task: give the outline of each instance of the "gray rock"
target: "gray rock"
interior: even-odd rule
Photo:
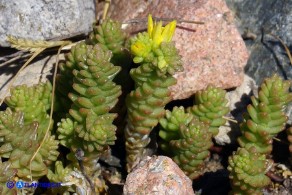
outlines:
[[[226,0],[228,5],[234,13],[236,17],[237,25],[241,33],[246,38],[245,42],[250,52],[250,57],[246,66],[245,69],[246,74],[252,77],[256,81],[257,85],[260,85],[264,79],[276,73],[285,79],[290,80],[292,79],[292,66],[287,55],[285,50],[280,41],[273,37],[271,34],[275,35],[283,40],[283,41],[291,50],[292,40],[292,0],[276,0],[262,1],[258,0],[254,1],[250,0]],[[290,105],[288,111],[290,122],[292,121],[291,106]]]
[[[277,73],[287,79],[292,79],[292,68],[285,50],[279,41],[270,35],[273,34],[282,39],[288,47],[292,44],[292,0],[279,0],[259,1],[226,0],[229,7],[233,10],[237,20],[237,25],[241,33],[246,40],[244,40],[250,52],[250,56],[245,70],[248,75],[255,79],[256,82],[259,86],[265,77],[271,76],[272,74]]]
[[[31,86],[40,82],[44,82],[52,79],[53,66],[54,68],[56,61],[56,55],[52,55],[50,56],[45,56],[39,57],[35,62],[31,63],[18,75],[14,81],[12,86],[22,85],[24,84],[28,86]],[[22,62],[13,64],[7,65],[4,66],[6,67],[0,67],[0,99],[1,99],[8,96],[9,95],[8,90],[8,88],[12,81],[13,76],[16,75],[17,72],[20,68],[25,62]],[[59,60],[63,60],[65,59],[64,54],[59,55]]]
[[[36,40],[49,39],[60,37],[66,37],[69,35],[75,35],[91,31],[93,23],[95,19],[95,0],[65,0],[61,1],[45,0],[27,0],[23,1],[15,0],[0,0],[0,46],[9,46],[9,44],[6,40],[7,35],[12,35],[18,37],[32,39]]]
[[[229,108],[231,111],[231,115],[230,117],[235,119],[238,123],[230,122],[232,121],[227,121],[225,125],[219,127],[219,133],[215,136],[215,140],[217,144],[222,145],[224,145],[237,142],[237,137],[242,134],[239,128],[239,124],[243,121],[242,117],[243,113],[247,112],[246,108],[249,103],[250,105],[250,98],[252,94],[255,94],[255,92],[258,88],[258,87],[253,79],[247,75],[244,75],[244,80],[241,86],[236,88],[235,90],[231,91],[226,94],[226,98],[228,99],[229,104]]]

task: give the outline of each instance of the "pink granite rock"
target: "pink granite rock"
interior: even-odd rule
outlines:
[[[184,66],[184,71],[175,75],[178,81],[176,85],[171,88],[173,99],[181,99],[189,97],[197,91],[202,89],[211,84],[225,89],[239,86],[243,80],[243,70],[248,58],[248,52],[242,39],[233,22],[233,17],[224,0],[170,0],[148,1],[126,0],[112,0],[110,12],[110,17],[123,22],[133,19],[146,19],[148,14],[161,18],[172,18],[184,20],[200,21],[205,23],[202,25],[183,23],[179,23],[174,38],[176,45],[179,50],[183,60]],[[138,25],[131,24],[127,25],[127,30],[133,33],[146,28],[146,22]]]
[[[145,160],[141,161],[127,177],[126,182],[123,189],[124,195],[137,195],[135,194],[144,195],[159,195],[163,194],[172,195],[193,195],[192,182],[174,162],[170,158],[163,156],[153,156],[152,158],[148,157]]]

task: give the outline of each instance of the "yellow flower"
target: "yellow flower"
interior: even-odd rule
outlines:
[[[131,45],[131,49],[132,53],[136,56],[142,56],[146,53],[148,53],[147,50],[149,50],[146,45],[146,44],[141,41],[138,40],[138,41]]]
[[[151,52],[152,48],[152,42],[149,38],[148,34],[146,33],[141,33],[137,35],[137,37],[132,40],[133,42],[131,45],[131,53],[135,56],[133,60],[134,60],[135,63],[139,63],[142,62],[145,57]]]
[[[141,33],[140,33],[135,37],[130,40],[131,44],[130,49],[134,57],[133,61],[135,62],[133,63],[139,63],[151,60],[154,62],[155,61],[157,67],[161,70],[166,69],[168,65],[168,63],[165,58],[163,53],[160,48],[162,42],[171,42],[173,36],[175,31],[176,26],[176,22],[175,20],[171,22],[164,27],[162,26],[162,22],[153,22],[152,16],[150,14],[148,17],[148,25],[147,32]],[[158,59],[153,59],[154,57]]]
[[[149,14],[148,19],[148,27],[147,31],[149,36],[153,41],[153,45],[154,47],[158,47],[161,43],[162,42],[169,42],[171,41],[175,31],[176,25],[176,20],[173,21],[168,24],[164,27],[162,27],[162,23],[161,21],[157,23],[155,21],[153,24],[153,20],[151,14]]]

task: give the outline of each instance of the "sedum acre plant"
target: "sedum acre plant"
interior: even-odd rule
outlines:
[[[204,165],[204,160],[211,154],[208,150],[213,144],[211,139],[212,133],[208,131],[208,125],[203,122],[200,122],[198,118],[194,117],[192,121],[186,125],[181,124],[179,130],[180,138],[177,140],[171,140],[170,145],[174,150],[175,154],[173,158],[174,160],[186,174],[190,179],[195,179],[202,174]]]
[[[175,84],[176,80],[172,75],[182,68],[180,57],[174,45],[174,43],[170,42],[174,33],[176,22],[174,21],[162,28],[162,22],[154,23],[150,14],[148,20],[148,32],[140,33],[130,40],[131,45],[130,49],[134,57],[133,60],[136,63],[141,63],[138,67],[131,70],[130,74],[135,82],[135,90],[130,93],[126,99],[126,103],[128,111],[127,125],[125,130],[127,158],[127,168],[129,172],[137,162],[138,163],[145,154],[145,149],[150,141],[149,135],[153,128],[153,127],[157,125],[159,119],[163,117],[165,113],[164,106],[171,101],[169,87]]]
[[[238,140],[240,147],[237,152],[233,156],[229,158],[229,167],[231,183],[233,188],[232,194],[262,194],[261,190],[270,183],[270,180],[264,175],[267,169],[268,160],[266,159],[272,150],[272,140],[275,135],[284,129],[287,118],[285,115],[284,110],[287,104],[292,101],[292,94],[288,92],[291,84],[289,81],[283,81],[278,75],[274,75],[270,78],[267,78],[262,84],[258,93],[258,98],[252,96],[252,105],[247,106],[248,113],[245,117],[244,121],[241,125],[242,135]]]
[[[211,86],[209,86],[204,90],[200,91],[195,94],[195,104],[194,106],[189,108],[188,111],[195,115],[195,116],[199,117],[200,121],[202,121],[206,122],[210,124],[209,131],[212,132],[213,136],[216,136],[218,133],[218,128],[226,123],[226,119],[222,118],[228,113],[229,113],[229,109],[227,105],[227,99],[225,98],[226,92],[225,90]]]
[[[111,20],[112,19],[106,19],[104,22],[99,25],[94,25],[93,27],[93,31],[89,36],[88,42],[93,45],[99,43],[102,47],[104,50],[108,50],[115,54],[121,51],[123,47],[123,45],[125,41],[126,35],[121,29],[121,25],[119,22]]]
[[[272,150],[272,140],[275,135],[284,129],[287,120],[287,116],[285,116],[284,110],[287,104],[292,101],[292,94],[288,92],[291,84],[289,81],[284,81],[278,76],[275,75],[270,78],[266,79],[261,86],[258,94],[259,98],[251,97],[252,105],[247,106],[248,114],[245,118],[245,122],[241,124],[242,136],[238,140],[241,147],[246,148],[255,147],[259,153],[264,154],[270,154]]]
[[[59,138],[64,146],[71,148],[75,153],[78,148],[81,148],[85,152],[85,156],[89,158],[92,156],[100,155],[108,146],[114,144],[116,127],[112,123],[117,114],[108,112],[114,107],[121,92],[120,87],[111,81],[120,69],[109,62],[112,54],[108,51],[104,51],[99,45],[91,46],[87,45],[84,43],[80,43],[74,47],[72,53],[77,53],[77,62],[76,69],[73,70],[73,86],[74,91],[68,95],[73,103],[71,108],[69,111],[70,117],[63,119],[58,125]]]
[[[160,146],[166,153],[170,153],[167,151],[173,151],[172,154],[174,160],[180,167],[191,179],[195,179],[203,174],[204,160],[209,156],[210,152],[207,150],[213,145],[211,137],[217,134],[219,126],[224,125],[226,121],[222,117],[229,112],[227,105],[227,101],[225,98],[225,91],[218,88],[209,86],[204,90],[199,91],[195,96],[195,101],[197,104],[187,109],[187,113],[183,107],[174,107],[172,112],[166,110],[166,117],[159,120],[161,128],[159,132],[159,135],[162,139]]]
[[[193,107],[174,107],[171,111],[164,108],[171,100],[169,87],[177,83],[174,74],[183,69],[181,58],[172,40],[176,27],[175,20],[163,26],[161,21],[156,23],[149,14],[147,31],[138,34],[127,41],[127,36],[121,29],[121,23],[108,19],[94,28],[88,39],[79,43],[72,47],[64,62],[59,65],[59,72],[57,76],[55,97],[52,99],[52,85],[48,82],[28,87],[24,85],[12,88],[10,96],[5,98],[6,108],[0,111],[0,194],[40,193],[34,189],[29,190],[9,189],[7,181],[15,182],[21,180],[25,182],[40,181],[61,182],[62,186],[58,188],[42,190],[43,194],[89,194],[110,193],[108,184],[123,184],[121,174],[127,172],[122,169],[124,149],[126,150],[126,168],[128,172],[146,155],[151,131],[159,124],[160,148],[173,159],[190,179],[198,179],[204,172],[206,159],[210,156],[209,148],[213,145],[212,138],[218,134],[218,128],[226,123],[225,116],[229,111],[225,97],[226,91],[217,87],[209,86],[195,94]],[[270,77],[261,85],[258,98],[252,96],[252,104],[248,106],[248,112],[241,125],[242,135],[238,140],[240,147],[229,159],[230,178],[233,189],[230,194],[261,194],[262,188],[269,184],[271,180],[264,174],[268,171],[272,147],[272,139],[284,128],[287,118],[283,112],[286,106],[292,99],[292,95],[288,91],[291,82],[284,81],[277,76]],[[54,98],[53,119],[48,114],[51,107]],[[113,147],[113,156],[110,149],[118,139],[117,147]],[[287,132],[291,142],[292,127]],[[121,157],[121,162],[116,162],[114,155]],[[120,147],[120,143],[125,144],[125,148]]]
[[[124,46],[126,38],[126,34],[121,30],[121,25],[119,22],[111,20],[112,19],[107,19],[100,25],[95,25],[93,29],[93,31],[89,36],[88,43],[93,45],[98,44],[105,50],[111,51],[113,56],[112,55],[111,61],[115,61],[112,63],[118,63],[119,58],[123,55]]]
[[[172,149],[169,145],[170,140],[176,140],[180,138],[180,135],[179,130],[181,125],[185,125],[186,126],[192,121],[193,117],[193,115],[189,113],[186,113],[184,107],[182,106],[180,107],[174,107],[172,111],[166,110],[166,112],[165,117],[160,119],[159,122],[160,126],[159,135],[162,140],[160,144],[161,149],[167,153],[171,153]]]
[[[118,98],[121,94],[121,87],[117,85],[112,81],[121,68],[113,65],[110,61],[112,55],[110,51],[102,48],[99,44],[94,45],[88,45],[83,41],[71,49],[71,53],[67,56],[67,63],[63,65],[64,72],[72,71],[72,91],[67,95],[72,103],[68,117],[62,119],[58,126],[57,131],[59,135],[60,143],[72,151],[68,156],[69,160],[73,161],[73,167],[80,167],[82,173],[89,175],[92,179],[87,188],[92,188],[90,193],[99,192],[99,173],[99,168],[97,161],[102,154],[109,149],[109,145],[113,145],[116,138],[115,132],[116,128],[113,122],[117,115],[110,112],[117,102]],[[70,182],[71,174],[75,175],[72,166],[64,168],[60,161],[56,162],[55,172],[49,172],[48,177],[51,180],[57,182]],[[68,193],[74,189],[66,187],[60,191]],[[82,191],[79,185],[80,180],[77,179],[75,185],[77,186],[76,190]]]
[[[232,189],[231,194],[253,194],[258,195],[262,194],[261,189],[266,186],[270,183],[270,179],[265,175],[265,172],[268,167],[268,163],[266,161],[265,155],[258,153],[255,147],[252,147],[248,149],[243,148],[239,148],[235,154],[229,158],[229,165],[228,170],[231,172],[229,177],[232,181]]]
[[[7,181],[12,181],[17,172],[17,169],[12,169],[11,167],[11,163],[9,162],[3,162],[3,164],[0,158],[0,194],[10,195],[17,194],[17,190],[15,189],[8,189],[6,185]]]
[[[1,144],[0,151],[0,157],[8,158],[12,169],[17,169],[16,175],[23,180],[37,179],[47,174],[49,166],[56,160],[59,153],[57,150],[59,142],[55,139],[55,136],[51,134],[52,124],[50,124],[50,120],[47,112],[50,107],[51,93],[51,86],[49,82],[45,83],[39,84],[29,88],[25,85],[14,88],[11,92],[11,96],[7,97],[5,101],[9,107],[4,111],[0,112],[0,137],[3,143]],[[32,157],[39,147],[41,148],[34,158]],[[49,133],[45,138],[45,133],[49,127]]]

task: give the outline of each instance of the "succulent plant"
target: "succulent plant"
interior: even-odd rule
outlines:
[[[131,70],[130,73],[132,78],[135,82],[135,86],[137,87],[144,83],[148,81],[146,80],[153,75],[153,71],[156,71],[155,75],[156,74],[161,77],[166,77],[166,75],[173,75],[174,73],[182,70],[182,64],[181,59],[175,46],[173,42],[162,42],[159,48],[159,52],[156,53],[150,58],[145,59],[141,65],[136,68]],[[159,58],[163,58],[163,59],[166,64],[162,66],[158,65],[158,60]]]
[[[25,124],[29,124],[35,121],[39,122],[38,123],[38,138],[42,140],[44,136],[49,124],[50,119],[49,118],[48,111],[51,105],[51,95],[52,87],[51,83],[47,81],[46,83],[42,83],[29,87],[25,85],[17,86],[11,89],[11,96],[5,97],[5,102],[13,112],[23,111],[24,121]]]
[[[109,113],[111,109],[115,106],[121,93],[121,88],[112,81],[117,73],[119,72],[120,68],[110,63],[111,56],[111,52],[107,50],[103,50],[99,45],[87,45],[83,42],[76,45],[72,50],[74,54],[76,63],[72,72],[74,77],[73,80],[73,91],[68,96],[73,103],[69,111],[70,117],[61,120],[58,126],[59,139],[61,140],[61,144],[71,149],[73,153],[77,151],[77,149],[82,149],[85,153],[85,157],[91,159],[90,156],[93,156],[97,158],[103,151],[107,149],[109,145],[113,145],[116,138],[115,134],[116,128],[112,123],[116,116],[114,113]]]
[[[167,70],[170,64],[168,63],[164,57],[163,52],[158,52],[161,48],[162,43],[167,43],[171,42],[173,36],[175,31],[176,26],[176,22],[175,20],[171,22],[164,27],[162,27],[162,21],[158,22],[159,23],[153,22],[152,17],[150,14],[148,17],[148,25],[147,32],[141,33],[134,37],[130,40],[131,44],[131,52],[134,56],[133,61],[136,63],[152,63],[157,66],[159,70]],[[155,63],[153,63],[153,62],[156,55],[156,58]]]
[[[93,45],[98,44],[105,50],[109,50],[113,52],[113,56],[122,52],[125,42],[126,38],[126,34],[121,30],[121,25],[119,22],[111,20],[112,19],[106,19],[106,20],[101,23],[103,24],[98,25],[94,25],[93,30],[93,31],[89,36],[88,44],[89,43]]]
[[[225,90],[216,87],[210,86],[208,86],[207,89],[203,90],[200,91],[195,94],[195,105],[189,108],[188,111],[198,117],[201,121],[205,122],[210,123],[210,129],[209,129],[213,134],[213,136],[217,135],[219,130],[218,129],[218,128],[226,123],[226,119],[222,117],[227,114],[229,111],[229,109],[227,105],[227,99],[225,98],[226,92]]]
[[[54,168],[54,172],[51,170],[48,171],[47,177],[50,181],[51,182],[61,183],[65,181],[65,177],[66,177],[71,174],[72,170],[72,167],[66,166],[68,167],[64,167],[61,161],[56,161],[55,164]],[[61,186],[63,187],[53,188],[51,189],[54,194],[60,193],[58,194],[64,194],[69,195],[71,191],[72,192],[75,192],[75,189],[72,187],[74,186]]]
[[[125,133],[126,138],[127,164],[128,171],[130,171],[135,164],[135,163],[139,162],[145,153],[145,148],[150,141],[149,135],[153,128],[158,124],[158,120],[163,117],[165,113],[164,106],[171,101],[170,92],[168,88],[176,83],[175,79],[172,75],[175,71],[180,70],[182,66],[180,58],[174,44],[170,42],[174,33],[176,22],[174,21],[162,28],[162,22],[154,23],[150,14],[148,20],[148,32],[139,34],[130,41],[131,45],[130,48],[131,52],[134,56],[133,61],[136,63],[142,63],[136,68],[131,70],[131,76],[135,82],[135,90],[130,93],[126,99],[126,103],[128,110],[128,118]]]
[[[231,194],[262,194],[261,189],[266,186],[270,183],[270,179],[264,174],[268,167],[268,164],[265,155],[258,153],[256,147],[250,147],[249,149],[239,148],[235,154],[229,158],[229,164],[228,169],[230,172],[230,176],[232,188]]]
[[[3,162],[3,164],[0,158],[0,194],[10,195],[17,194],[17,192],[16,188],[8,188],[8,186],[12,186],[9,184],[13,184],[13,185],[15,184],[10,182],[14,182],[14,176],[16,175],[17,171],[16,169],[11,168],[11,163],[9,162]]]
[[[136,63],[140,63],[140,66],[131,70],[131,76],[135,82],[135,87],[136,89],[129,94],[126,100],[126,104],[128,109],[128,122],[125,133],[126,135],[127,165],[128,172],[145,154],[145,148],[150,141],[149,135],[154,126],[158,125],[158,120],[163,117],[165,113],[164,106],[171,101],[170,92],[168,88],[176,83],[175,78],[171,75],[182,68],[180,57],[173,43],[170,42],[174,33],[176,22],[174,21],[162,28],[162,22],[154,23],[150,14],[148,20],[148,31],[144,33],[140,33],[135,37],[130,40],[130,48],[131,52],[134,56],[133,61]]]
[[[122,93],[119,98],[119,100],[115,106],[112,111],[118,114],[118,116],[115,120],[115,124],[117,124],[117,135],[120,136],[123,134],[125,123],[121,123],[123,122],[126,115],[126,110],[125,99],[127,94],[132,90],[133,82],[129,74],[130,69],[132,64],[132,60],[130,55],[126,46],[126,39],[127,35],[122,29],[121,23],[117,21],[114,21],[110,19],[103,20],[99,25],[95,24],[93,26],[93,32],[89,36],[89,38],[86,43],[92,45],[98,44],[102,49],[106,51],[111,51],[112,55],[110,62],[117,66],[121,68],[119,72],[113,80],[114,82],[122,87]]]
[[[226,122],[225,116],[229,111],[225,97],[226,91],[211,85],[195,94],[194,101],[195,105],[187,109],[183,107],[175,107],[170,111],[164,108],[172,99],[169,88],[176,83],[174,74],[183,69],[181,57],[172,40],[176,26],[176,20],[164,26],[159,22],[154,21],[149,14],[147,32],[140,33],[126,41],[127,35],[122,31],[120,23],[107,19],[98,25],[94,25],[93,30],[88,39],[73,46],[70,53],[66,56],[66,62],[59,65],[59,72],[57,76],[56,96],[52,98],[52,85],[48,82],[29,87],[24,85],[11,88],[11,95],[4,100],[8,107],[5,111],[0,111],[0,194],[18,194],[20,190],[7,188],[7,181],[36,181],[45,176],[52,182],[62,182],[62,187],[48,190],[44,193],[59,194],[85,194],[104,193],[107,189],[106,180],[111,181],[115,178],[98,163],[103,160],[111,166],[118,163],[111,160],[110,145],[114,145],[115,141],[125,141],[127,168],[129,172],[148,153],[146,148],[150,141],[150,134],[155,126],[160,123],[159,135],[161,139],[160,147],[165,153],[169,154],[190,179],[195,179],[202,175],[205,163],[210,154],[209,149],[213,144],[212,139],[218,132],[218,128]],[[229,167],[232,189],[231,194],[262,194],[262,188],[269,184],[270,180],[265,174],[269,168],[269,162],[266,158],[270,157],[273,137],[284,129],[287,118],[284,113],[285,106],[292,100],[292,95],[289,91],[290,83],[275,75],[261,85],[258,97],[252,97],[252,104],[247,107],[248,111],[241,126],[242,135],[238,140],[240,147],[229,159]],[[53,98],[55,102],[53,120],[48,116]],[[288,139],[292,144],[292,127],[287,129]],[[59,155],[59,151],[67,150],[64,146],[71,151],[65,156]],[[122,130],[125,135],[125,139],[117,133],[117,129]],[[30,190],[22,189],[21,193],[26,193]],[[53,121],[61,121],[54,125]],[[63,146],[59,150],[59,143]],[[134,68],[130,69],[134,62]]]
[[[236,194],[262,194],[261,190],[271,182],[265,174],[268,167],[268,160],[265,158],[272,152],[272,140],[275,135],[284,129],[287,118],[284,112],[285,107],[292,99],[292,95],[289,91],[290,83],[289,81],[285,81],[277,75],[273,75],[272,77],[266,79],[260,87],[258,94],[258,98],[254,97],[251,98],[252,102],[247,108],[248,112],[244,117],[244,121],[241,125],[242,136],[237,139],[241,148],[231,157],[229,159],[229,165],[228,169],[230,172],[230,178],[232,181],[232,185],[233,189],[231,193]]]
[[[137,68],[131,70],[131,76],[135,82],[136,87],[141,86],[138,84],[146,81],[149,76],[150,78],[153,71],[160,77],[166,77],[166,75],[173,75],[174,73],[183,69],[182,66],[181,58],[173,42],[171,42],[176,26],[176,21],[172,21],[164,27],[162,27],[162,23],[161,21],[157,23],[155,22],[153,23],[152,17],[150,14],[148,17],[148,32],[139,33],[138,35],[130,39],[130,48],[131,52],[134,57],[133,59],[134,63],[141,63]]]
[[[73,91],[73,86],[72,88],[73,83],[73,79],[74,75],[73,74],[73,70],[77,68],[77,64],[83,59],[78,58],[78,56],[83,55],[87,52],[85,47],[72,47],[70,52],[66,55],[66,59],[65,63],[60,63],[59,66],[59,72],[56,78],[56,99],[57,107],[56,111],[60,112],[67,113],[68,111],[71,107],[72,103],[68,96],[69,93]]]
[[[25,180],[32,179],[37,179],[44,175],[46,175],[50,164],[56,160],[59,154],[58,149],[58,145],[59,143],[51,133],[52,123],[47,112],[50,108],[51,102],[51,92],[52,88],[51,83],[47,82],[29,87],[25,85],[15,87],[11,89],[11,96],[7,97],[5,101],[9,107],[4,111],[0,112],[0,143],[0,156],[8,159],[12,168],[17,170],[17,176]],[[46,137],[44,136],[48,130]]]
[[[35,152],[36,152],[40,144],[38,137],[38,130],[39,126],[37,121],[35,121],[30,124],[24,124],[24,114],[21,112],[12,112],[9,108],[5,111],[0,112],[0,135],[4,142],[0,148],[0,156],[7,158],[11,168],[17,170],[17,176],[22,179],[27,180],[32,178],[37,179],[44,175],[46,175],[48,170],[48,166],[57,159],[58,154],[58,141],[55,140],[49,133],[47,139],[44,140],[44,143],[35,157],[32,161],[31,160]],[[30,160],[32,165],[30,167]]]
[[[159,122],[160,126],[159,135],[161,137],[162,141],[160,144],[161,149],[168,153],[168,152],[173,150],[169,147],[169,141],[174,140],[180,139],[180,135],[179,131],[181,125],[185,125],[187,126],[193,118],[193,115],[189,113],[186,113],[184,107],[180,106],[181,107],[174,107],[172,111],[166,110],[165,117],[160,119]]]
[[[204,166],[204,160],[210,155],[209,148],[213,145],[212,138],[212,133],[208,131],[209,125],[205,123],[200,121],[198,118],[194,117],[188,124],[181,123],[179,127],[179,132],[180,136],[179,139],[170,141],[170,146],[174,149],[175,155],[173,158],[174,160],[186,174],[190,179],[195,179],[202,174],[202,170]]]
[[[164,106],[172,99],[169,97],[170,93],[168,87],[175,83],[174,79],[170,77],[170,78],[163,79],[157,76],[154,78],[148,79],[148,82],[143,83],[143,85],[130,93],[126,100],[128,111],[128,125],[126,131],[126,146],[128,154],[127,156],[128,162],[133,162],[137,161],[136,156],[142,156],[144,149],[150,141],[149,135],[153,127],[158,124],[158,120],[164,116],[165,113]]]
[[[241,130],[243,135],[238,139],[240,146],[247,149],[251,147],[255,147],[259,153],[264,154],[270,154],[272,150],[272,140],[275,135],[284,129],[287,118],[283,110],[288,103],[292,101],[292,94],[289,93],[290,81],[283,81],[279,76],[275,75],[270,78],[267,78],[260,87],[257,99],[254,95],[251,99],[253,104],[247,106],[248,113],[245,117],[245,121],[241,125]]]

